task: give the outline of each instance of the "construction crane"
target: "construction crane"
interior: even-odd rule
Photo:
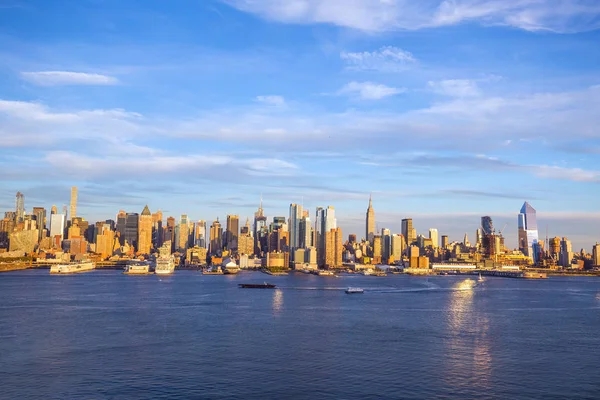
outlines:
[[[501,236],[502,236],[502,234],[505,229],[507,225],[507,223],[505,223],[504,227],[500,230],[498,235]]]

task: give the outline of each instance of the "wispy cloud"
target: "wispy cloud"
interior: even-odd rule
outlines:
[[[326,0],[220,0],[240,10],[258,15],[267,19],[289,23],[324,23],[371,32],[377,32],[397,30],[412,30],[458,24],[467,21],[476,21],[486,25],[507,25],[530,31],[546,30],[561,33],[587,31],[600,28],[600,4],[595,0],[555,0],[549,1],[527,0],[435,0],[424,1],[404,0]]]
[[[406,90],[402,88],[396,88],[370,82],[358,82],[352,81],[341,88],[337,93],[339,95],[344,95],[357,96],[361,99],[366,100],[378,100],[404,92]]]
[[[262,95],[257,97],[254,99],[258,102],[274,106],[282,106],[286,104],[286,102],[283,96],[273,95]]]
[[[454,80],[429,81],[428,84],[429,89],[438,94],[454,97],[471,97],[478,96],[480,93],[477,83],[473,80],[459,79],[452,79]]]
[[[67,71],[40,71],[36,72],[22,72],[20,77],[34,84],[44,86],[77,85],[115,85],[119,83],[118,79],[110,76],[92,73],[88,73]]]
[[[416,63],[415,57],[409,52],[399,48],[391,46],[385,46],[375,51],[355,52],[344,52],[340,53],[340,57],[346,64],[346,68],[350,70],[363,71],[398,72],[405,70],[410,66]]]

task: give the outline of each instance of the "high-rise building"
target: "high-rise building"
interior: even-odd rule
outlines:
[[[560,248],[561,238],[559,237],[554,237],[549,240],[549,254],[551,258],[557,261],[559,260],[560,253],[561,247]]]
[[[467,248],[471,247],[470,241],[469,241],[467,233],[465,231],[465,233],[463,241],[463,245]]]
[[[117,221],[116,226],[117,235],[119,236],[119,242],[122,247],[125,243],[125,229],[127,218],[127,214],[124,210],[120,210],[116,218]]]
[[[152,244],[155,249],[159,249],[162,245],[164,240],[163,217],[163,214],[161,210],[156,211],[158,212],[152,214]]]
[[[406,245],[407,247],[413,244],[416,240],[416,232],[414,228],[413,227],[413,222],[411,218],[407,218],[409,219],[402,219],[401,231],[406,241]]]
[[[190,236],[190,230],[188,218],[187,214],[182,214],[180,220],[178,227],[177,225],[176,238],[176,250],[182,253],[186,253],[189,246]]]
[[[375,215],[374,210],[372,204],[372,196],[370,196],[369,199],[369,204],[366,213],[366,226],[365,239],[371,243],[372,243],[372,239],[375,233]]]
[[[381,238],[381,250],[382,262],[387,264],[392,254],[392,240],[391,231],[388,229],[382,229]]]
[[[50,237],[53,239],[60,234],[61,238],[64,234],[66,221],[66,216],[63,214],[52,214],[50,222]]]
[[[96,253],[99,254],[102,259],[105,259],[112,256],[115,245],[116,240],[115,236],[115,232],[111,230],[109,224],[103,224],[100,232],[96,238]]]
[[[439,247],[439,237],[438,230],[435,228],[430,228],[429,231],[429,238],[431,239],[432,245],[432,246],[434,249]]]
[[[261,197],[260,204],[258,209],[255,213],[254,222],[254,252],[258,257],[262,257],[268,250],[268,235],[267,218],[264,214],[262,199],[262,195]]]
[[[228,215],[227,218],[226,241],[227,250],[236,252],[238,249],[239,224],[239,215]]]
[[[539,254],[538,245],[538,231],[536,215],[536,210],[527,202],[525,202],[522,207],[520,212],[518,215],[518,234],[519,248],[523,254],[533,259],[534,263],[538,261]]]
[[[289,211],[289,222],[290,242],[290,246],[292,253],[295,249],[300,247],[300,223],[302,219],[303,213],[303,209],[302,205],[291,203]]]
[[[342,239],[343,237],[341,228],[333,228],[325,233],[325,266],[329,268],[333,268],[342,266],[342,258],[343,248]]]
[[[312,242],[313,232],[311,220],[308,216],[303,216],[300,222],[300,239],[299,248],[307,248],[313,246]]]
[[[143,210],[139,217],[138,228],[138,251],[143,254],[150,254],[152,246],[152,242],[153,220],[152,215],[147,205],[146,205]]]
[[[55,206],[54,204],[51,208],[51,214],[56,214],[58,213],[57,208],[56,204]]]
[[[78,194],[78,190],[76,186],[71,187],[70,207],[70,211],[69,220],[73,221],[73,218],[77,217],[77,206]]]
[[[448,236],[446,235],[442,235],[441,240],[441,246],[443,249],[447,249],[449,242]]]
[[[325,211],[325,229],[326,231],[330,231],[332,229],[337,229],[337,220],[335,216],[335,211],[333,206],[328,206],[326,210]]]
[[[592,255],[592,265],[599,267],[600,265],[600,244],[598,243],[597,243],[593,246]]]
[[[491,217],[487,216],[483,216],[482,218],[481,216],[481,227],[483,235],[490,235],[494,234],[494,230],[493,223]]]
[[[24,196],[21,192],[17,192],[15,201],[16,221],[17,223],[23,221],[25,216]]]
[[[206,221],[202,220],[199,221],[195,223],[194,232],[194,245],[201,248],[206,248],[207,246],[206,235]]]
[[[38,241],[41,241],[42,239],[47,233],[45,233],[46,225],[46,209],[42,207],[34,207],[33,210],[33,216],[35,217],[36,223],[39,233]]]
[[[404,245],[405,241],[403,236],[400,234],[394,234],[392,237],[392,256],[394,261],[397,262],[401,261],[403,252],[404,252]]]
[[[212,255],[217,255],[221,252],[223,247],[222,244],[222,230],[220,222],[217,217],[210,227],[210,244],[209,253]]]
[[[240,235],[238,243],[238,253],[241,255],[252,255],[254,252],[254,245],[253,240],[252,233],[249,220],[247,218],[246,225],[241,228]]]
[[[565,237],[563,237],[561,241],[560,261],[560,265],[564,267],[570,267],[571,263],[573,259],[572,245],[570,240],[569,240]]]
[[[138,247],[139,221],[139,217],[138,213],[127,213],[125,219],[124,236],[124,240],[132,248],[137,251]]]

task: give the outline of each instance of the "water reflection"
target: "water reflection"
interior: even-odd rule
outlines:
[[[283,293],[284,292],[279,289],[275,289],[273,292],[272,308],[275,315],[279,315],[281,313],[283,305]]]
[[[488,334],[489,328],[489,318],[484,314],[478,312],[474,304],[475,292],[478,284],[470,278],[456,283],[450,293],[448,308],[448,338],[446,342],[446,351],[444,357],[448,372],[444,378],[449,386],[469,388],[471,390],[484,391],[491,388],[492,358],[490,348],[490,342]]]

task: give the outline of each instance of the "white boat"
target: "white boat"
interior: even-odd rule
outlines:
[[[371,269],[366,269],[361,272],[363,276],[369,276],[373,274],[373,270]]]
[[[348,287],[345,291],[346,294],[360,294],[364,293],[364,290],[361,288]]]
[[[138,262],[130,264],[128,264],[125,268],[125,269],[123,273],[129,275],[145,275],[150,273],[150,268],[149,264]]]
[[[95,263],[88,261],[84,262],[80,262],[74,263],[53,265],[50,270],[50,274],[68,274],[84,272],[90,271],[95,269]]]
[[[319,270],[317,274],[320,276],[333,276],[335,275],[333,271],[327,270]]]
[[[156,259],[155,274],[162,275],[172,274],[173,273],[175,269],[175,264],[174,259],[171,255],[171,257],[160,257]]]
[[[481,273],[479,273],[478,280],[478,282],[483,282],[486,280],[482,277]]]

